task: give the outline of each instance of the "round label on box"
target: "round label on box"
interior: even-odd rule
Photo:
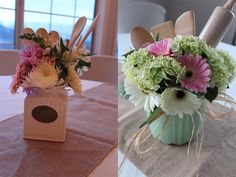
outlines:
[[[38,121],[44,123],[50,123],[54,121],[58,118],[58,114],[56,110],[51,107],[43,105],[35,107],[32,111],[32,117]]]

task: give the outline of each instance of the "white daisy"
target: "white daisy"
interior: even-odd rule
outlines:
[[[177,88],[168,88],[161,94],[160,105],[163,111],[168,115],[177,115],[182,118],[185,114],[189,114],[191,115],[201,107],[201,102],[199,98],[194,94],[185,90],[184,90]]]
[[[124,81],[125,93],[126,91],[127,95],[130,95],[129,100],[136,106],[140,106],[144,107],[144,110],[149,113],[153,111],[155,107],[158,107],[158,97],[157,93],[149,91],[148,92],[144,91],[137,87],[137,85],[131,81],[127,79],[125,79]]]
[[[60,71],[61,70],[55,69],[55,67],[54,66],[46,61],[42,61],[35,67],[32,70],[26,77],[24,82],[22,83],[22,87],[26,88],[27,87],[38,87],[43,89],[47,89],[52,88],[56,86],[58,82],[58,75]]]
[[[78,68],[77,71],[78,75],[81,77],[83,74],[83,72],[86,72],[90,69],[88,67],[84,66],[82,68]]]

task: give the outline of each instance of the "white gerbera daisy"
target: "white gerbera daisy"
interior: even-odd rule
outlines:
[[[140,106],[144,107],[144,110],[149,113],[153,111],[155,107],[158,107],[158,97],[157,93],[149,91],[147,92],[142,90],[138,88],[136,84],[131,81],[127,79],[125,79],[124,81],[125,93],[126,91],[127,95],[130,95],[129,100],[136,106]]]
[[[177,88],[168,88],[161,94],[160,105],[163,111],[168,115],[177,115],[182,118],[184,116],[182,115],[188,114],[193,115],[193,113],[199,109],[200,109],[201,105],[201,102],[199,98],[194,94],[185,90],[184,90]]]
[[[55,68],[54,65],[51,64],[46,61],[42,61],[35,67],[32,70],[26,77],[24,83],[23,81],[22,87],[38,87],[43,89],[47,89],[52,88],[56,86],[58,82],[58,75],[60,71],[60,70]]]

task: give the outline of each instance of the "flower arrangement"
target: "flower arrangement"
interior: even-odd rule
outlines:
[[[84,47],[79,47],[75,46],[68,48],[69,42],[68,40],[63,41],[59,36],[55,41],[55,38],[50,39],[48,34],[43,33],[38,30],[40,32],[24,33],[18,37],[24,41],[25,47],[24,49],[20,51],[20,60],[18,66],[17,64],[16,73],[13,78],[13,81],[11,85],[11,91],[13,94],[17,93],[18,88],[22,87],[24,91],[28,94],[32,91],[33,88],[39,88],[45,90],[49,90],[55,88],[63,88],[68,87],[72,88],[75,94],[79,94],[81,91],[81,85],[80,78],[78,74],[82,75],[82,71],[87,71],[91,64],[89,56],[93,55]]]
[[[144,107],[144,110],[148,113],[149,117],[140,127],[153,122],[153,118],[163,114],[174,116],[178,116],[182,119],[184,115],[188,115],[192,116],[195,112],[199,112],[205,101],[211,102],[217,98],[218,94],[228,88],[230,82],[235,78],[235,64],[232,58],[225,52],[211,47],[206,44],[206,42],[194,36],[184,36],[178,35],[172,39],[157,40],[156,42],[144,44],[140,49],[131,51],[123,56],[125,56],[122,70],[123,69],[125,76],[124,82],[121,83],[119,91],[121,96],[126,99],[128,99],[137,106]]]

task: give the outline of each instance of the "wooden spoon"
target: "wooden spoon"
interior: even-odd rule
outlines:
[[[25,47],[29,46],[33,44],[33,42],[29,40],[23,39],[22,42],[23,46]],[[27,33],[32,34],[35,32],[30,28],[24,28],[22,32],[24,34],[29,34]]]
[[[158,33],[159,34],[161,39],[167,38],[171,38],[175,37],[175,31],[174,26],[172,21],[169,21],[165,22],[161,24],[154,26],[151,28],[151,31],[155,37]]]
[[[92,32],[96,25],[99,19],[100,15],[101,14],[97,14],[95,18],[90,26],[86,32],[84,36],[80,42],[79,42],[77,46],[78,48],[82,47],[82,46],[88,37],[91,32]]]
[[[85,17],[81,17],[76,23],[73,29],[70,39],[69,46],[68,45],[69,49],[75,42],[80,35],[83,30],[85,25],[87,21],[87,18]]]
[[[52,45],[54,45],[59,41],[60,37],[58,32],[56,31],[50,31],[48,37],[49,35],[49,40]]]
[[[49,39],[49,36],[47,30],[44,28],[39,28],[36,32],[36,34],[41,36],[44,40],[46,43]]]
[[[30,28],[24,28],[22,33],[27,34],[27,33],[32,34],[35,32]]]
[[[76,46],[78,46],[81,41],[82,37],[83,36],[80,36],[77,41]]]
[[[141,27],[136,27],[132,30],[131,35],[131,40],[133,45],[135,49],[137,49],[141,48],[143,44],[148,43],[153,43],[154,41],[153,37],[152,36],[149,31],[148,31],[145,29]]]
[[[178,18],[175,23],[175,32],[176,34],[185,35],[194,35],[196,34],[196,30],[195,17],[194,13],[191,9],[191,11],[188,11],[184,13],[180,16]]]

